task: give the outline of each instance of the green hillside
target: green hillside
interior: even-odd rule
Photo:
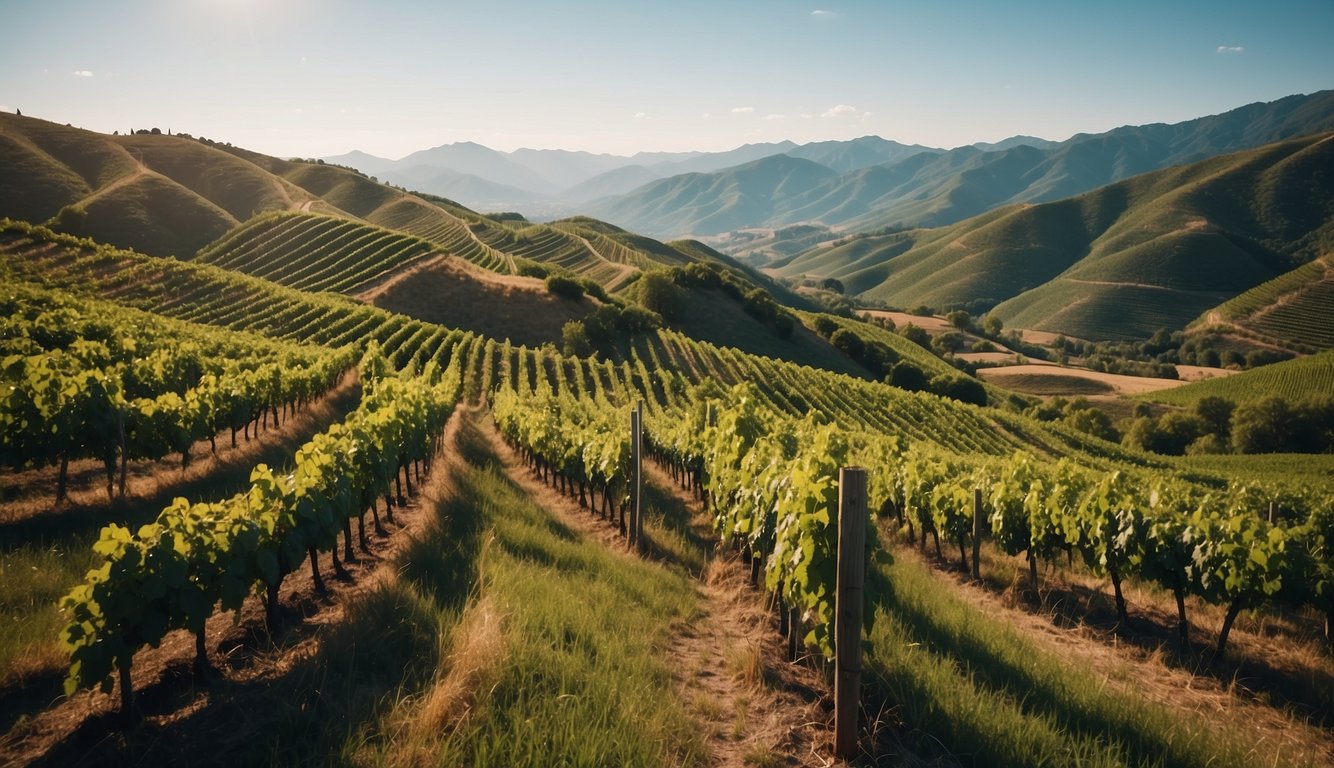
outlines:
[[[1191,324],[1191,331],[1235,333],[1264,343],[1315,350],[1334,348],[1334,257],[1327,255],[1259,285],[1208,311]]]
[[[295,209],[311,202],[311,195],[220,149],[187,137],[160,135],[109,136],[27,117],[0,112],[0,215],[39,223],[48,222],[63,231],[129,247],[150,254],[186,257],[257,212]]]
[[[282,213],[258,217],[235,229],[198,253],[199,261],[271,280],[292,287],[310,291],[334,291],[351,293],[372,280],[440,249],[428,241],[390,230],[342,218],[303,213]]]
[[[1316,355],[1298,358],[1257,368],[1230,376],[1211,379],[1153,393],[1142,395],[1141,399],[1175,405],[1188,406],[1205,397],[1215,396],[1238,402],[1253,400],[1275,395],[1294,402],[1313,395],[1328,395],[1334,392],[1334,351],[1326,351]]]
[[[1158,328],[1181,329],[1206,310],[1323,253],[1334,240],[1334,143],[1328,133],[1143,175],[1075,198],[1040,205],[1005,208],[947,227],[852,238],[780,263],[776,273],[790,277],[837,277],[851,295],[899,306],[966,307],[975,312],[992,308],[1009,326],[1031,328],[1093,339],[1146,337]]]

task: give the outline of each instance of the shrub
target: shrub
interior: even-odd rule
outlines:
[[[546,278],[545,284],[549,293],[563,298],[575,300],[582,298],[584,294],[584,287],[576,280],[560,275],[551,275]]]
[[[929,383],[930,391],[941,396],[964,402],[983,406],[987,404],[987,397],[984,385],[976,379],[970,377],[951,374],[939,374],[931,379]]]
[[[931,342],[930,335],[923,329],[909,322],[902,328],[898,332],[902,337],[929,350]]]
[[[890,372],[887,382],[893,386],[909,391],[922,391],[926,389],[928,384],[927,376],[922,369],[907,361],[900,361],[894,365]]]

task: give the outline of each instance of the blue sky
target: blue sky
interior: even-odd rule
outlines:
[[[845,139],[872,133],[907,143],[948,147],[1023,133],[1057,140],[1128,124],[1181,121],[1250,103],[1334,87],[1334,2],[948,2],[944,0],[768,2],[549,2],[506,0],[478,3],[325,0],[0,0],[4,29],[0,55],[0,108],[107,132],[152,126],[193,133],[278,155],[327,156],[357,149],[392,158],[431,146],[469,139],[504,151],[526,146],[629,154],[641,150],[720,150],[755,141]]]

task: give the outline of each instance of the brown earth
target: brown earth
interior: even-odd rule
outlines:
[[[483,269],[455,256],[435,255],[392,272],[388,277],[358,294],[357,298],[381,308],[452,328],[469,329],[500,340],[508,338],[516,344],[537,347],[546,342],[560,343],[562,326],[568,321],[581,319],[598,307],[597,301],[588,297],[572,301],[548,293],[542,280],[517,276],[502,276]]]

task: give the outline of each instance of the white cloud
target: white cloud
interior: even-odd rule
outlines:
[[[72,71],[72,75],[80,77],[93,77],[94,73],[90,70],[83,69],[79,70]]]
[[[834,18],[840,15],[831,11],[820,9],[811,11],[810,15],[815,18]]]
[[[1237,54],[1245,51],[1244,46],[1227,46],[1221,45],[1217,47],[1216,52],[1220,54]]]
[[[854,115],[858,110],[853,106],[844,104],[840,104],[830,108],[820,115],[824,118],[836,118]]]
[[[308,58],[304,56],[301,56],[298,63],[303,65],[308,62]]]
[[[785,119],[785,115],[781,114],[769,114],[762,118],[762,119],[766,121],[780,121]]]
[[[647,118],[647,114],[641,111],[636,113],[632,116],[638,120],[642,120]]]
[[[731,112],[735,114],[748,114],[754,112],[754,108],[749,106],[743,107],[735,107],[731,109]]]
[[[701,115],[701,119],[708,119],[711,117],[711,113],[706,112]]]

